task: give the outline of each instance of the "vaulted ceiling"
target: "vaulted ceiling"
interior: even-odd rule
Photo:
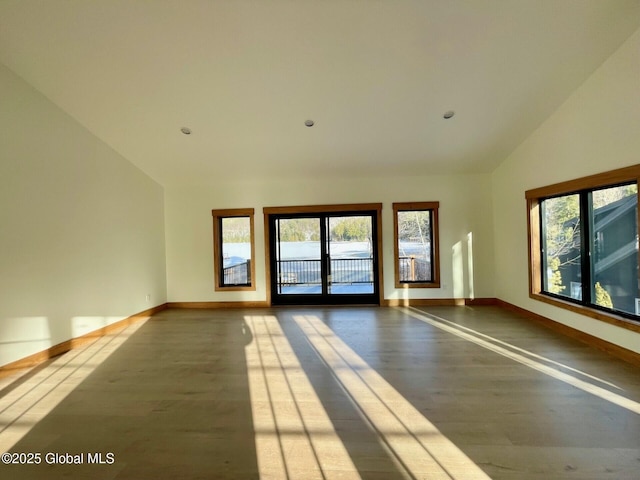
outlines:
[[[165,186],[209,183],[230,177],[353,175],[396,175],[442,173],[491,172],[640,26],[640,0],[126,0],[0,0],[0,60],[107,144]],[[443,119],[446,111],[455,111],[454,118]],[[181,127],[189,127],[191,135],[181,133]],[[314,120],[314,127],[305,126],[305,120]]]

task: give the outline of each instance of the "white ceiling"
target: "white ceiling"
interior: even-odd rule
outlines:
[[[210,183],[230,177],[423,174],[434,173],[490,172],[640,26],[640,0],[64,0],[0,0],[0,60],[105,142],[164,186]],[[448,121],[441,118],[446,110],[455,110],[456,116]],[[183,125],[193,129],[189,137],[179,132]],[[315,126],[307,129],[303,122],[313,118]]]

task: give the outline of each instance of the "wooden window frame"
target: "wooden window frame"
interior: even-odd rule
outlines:
[[[397,202],[392,204],[393,208],[394,244],[394,276],[396,288],[440,288],[440,265],[439,242],[439,223],[438,218],[439,202],[433,201],[431,202]],[[411,211],[425,211],[430,210],[432,214],[432,230],[431,234],[433,265],[433,278],[431,282],[400,282],[400,273],[398,239],[398,212]]]
[[[526,191],[528,251],[529,297],[535,300],[611,324],[640,333],[640,323],[615,313],[560,299],[544,292],[542,282],[541,234],[540,225],[540,209],[541,201],[550,197],[572,194],[587,190],[599,189],[634,182],[638,183],[638,194],[640,198],[640,165],[627,167],[584,177]],[[640,218],[638,218],[638,227],[640,230]]]
[[[214,285],[215,291],[256,291],[255,270],[255,247],[254,224],[254,208],[241,208],[239,209],[222,209],[212,210],[213,222],[213,240],[214,262]],[[221,271],[222,261],[221,231],[220,230],[222,219],[227,218],[233,218],[236,217],[249,217],[250,231],[251,254],[250,269],[251,281],[249,285],[222,285],[223,280]]]

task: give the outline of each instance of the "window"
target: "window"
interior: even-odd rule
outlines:
[[[255,290],[255,276],[254,263],[255,249],[254,245],[253,224],[254,209],[230,209],[226,210],[213,210],[214,254],[215,290]]]
[[[394,255],[395,287],[400,288],[440,288],[439,263],[438,227],[438,212],[439,202],[419,202],[417,203],[393,203],[394,221]]]
[[[640,304],[638,242],[638,181],[640,165],[526,192],[529,209],[530,275],[530,294],[534,298],[604,320],[620,318],[640,321]]]

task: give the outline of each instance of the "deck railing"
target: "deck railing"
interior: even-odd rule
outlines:
[[[233,265],[223,268],[223,277],[224,285],[249,285],[251,282],[251,276],[250,259],[245,262]]]
[[[346,284],[369,283],[373,282],[374,277],[373,270],[373,257],[366,258],[332,259],[331,264],[332,284]]]
[[[430,261],[413,256],[405,256],[403,257],[399,257],[399,272],[400,282],[428,282],[432,281],[431,263]]]
[[[346,284],[369,283],[373,282],[373,258],[367,258],[331,259],[331,266],[332,284]],[[277,264],[279,275],[279,283],[290,285],[308,285],[321,284],[321,260],[279,260]]]

